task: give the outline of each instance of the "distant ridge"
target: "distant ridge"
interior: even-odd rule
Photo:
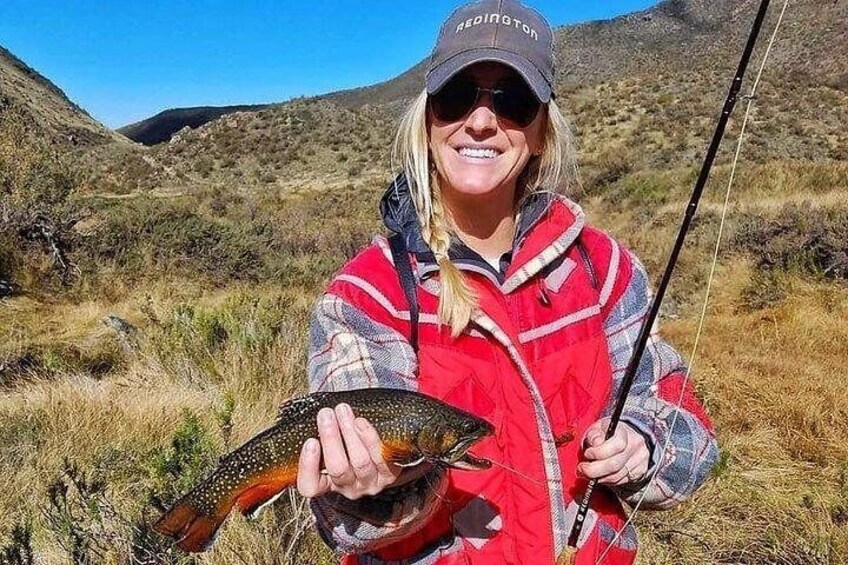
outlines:
[[[236,112],[253,112],[262,110],[274,105],[266,104],[264,105],[240,105],[220,107],[209,106],[169,109],[144,120],[122,127],[115,130],[132,140],[149,146],[168,141],[176,133],[185,127],[196,128],[225,115]]]
[[[366,105],[389,104],[414,97],[423,87],[425,74],[427,66],[427,58],[398,76],[383,82],[368,86],[338,91],[318,96],[315,98],[329,100],[351,108],[360,107]]]
[[[662,73],[684,73],[707,66],[725,71],[734,69],[751,24],[757,2],[753,0],[666,0],[648,9],[609,19],[559,27],[555,31],[556,88],[567,89],[640,75],[655,76]],[[836,88],[846,90],[848,75],[843,62],[848,56],[848,39],[844,24],[848,15],[848,2],[829,0],[810,0],[790,9],[790,18],[776,48],[775,65],[786,71],[803,74]],[[329,93],[318,98],[330,100],[350,108],[372,105],[391,104],[414,97],[422,88],[426,59],[398,76],[375,85]],[[768,15],[767,30],[771,29],[777,16],[775,10]],[[807,35],[815,29],[815,40]],[[823,26],[820,22],[833,22]]]
[[[608,20],[561,27],[555,31],[557,103],[573,121],[586,179],[618,176],[625,170],[690,166],[698,163],[752,22],[759,0],[670,0],[649,9]],[[173,143],[156,146],[156,162],[171,174],[199,182],[265,186],[318,175],[339,174],[350,180],[361,178],[365,170],[393,170],[390,149],[401,111],[422,89],[425,60],[403,73],[382,83],[288,102],[257,112],[232,114],[181,134]],[[843,23],[848,17],[848,1],[811,0],[794,5],[771,55],[769,68],[759,92],[761,111],[772,117],[750,133],[750,160],[761,163],[787,154],[799,159],[844,159],[848,137],[843,125],[848,119],[848,78],[843,61],[848,60],[848,42]],[[778,14],[770,12],[763,33],[772,31]],[[766,45],[762,42],[753,57],[756,66]]]
[[[699,72],[719,72],[721,77],[732,70],[748,32],[756,5],[755,0],[666,0],[648,9],[610,19],[560,27],[555,30],[556,88],[560,93],[588,85],[637,77],[677,76],[697,68]],[[848,44],[842,24],[848,14],[848,4],[831,0],[809,0],[791,9],[793,20],[788,23],[774,56],[774,64],[793,80],[818,81],[844,91],[848,85],[848,75],[842,62],[848,57]],[[422,89],[426,58],[394,78],[377,84],[323,94],[306,100],[329,101],[349,109],[380,106],[393,115]],[[170,110],[118,130],[132,139],[149,145],[163,142],[185,126],[195,128],[233,111],[256,111],[267,106],[235,106],[223,108],[191,108]],[[807,30],[816,29],[815,42],[807,36]],[[776,14],[771,12],[767,26],[773,25]],[[823,22],[836,22],[822,27]]]

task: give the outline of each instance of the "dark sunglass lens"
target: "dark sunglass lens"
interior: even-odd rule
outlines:
[[[498,85],[493,91],[493,105],[497,115],[510,121],[521,127],[525,127],[531,123],[538,113],[541,104],[532,91],[522,80],[511,80]]]
[[[444,121],[454,121],[464,117],[472,107],[477,97],[477,89],[475,84],[462,78],[452,80],[445,85],[435,94],[431,96],[431,106],[437,119]]]

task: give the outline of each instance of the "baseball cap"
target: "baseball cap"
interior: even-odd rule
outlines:
[[[433,95],[451,78],[463,69],[477,62],[492,61],[503,63],[515,69],[525,80],[541,102],[546,103],[551,99],[554,73],[553,50],[553,35],[550,25],[537,11],[513,0],[480,0],[459,7],[443,24],[435,47],[431,55],[425,81],[427,92]]]

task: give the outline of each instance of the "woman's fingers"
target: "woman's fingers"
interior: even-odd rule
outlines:
[[[375,428],[363,418],[356,418],[349,405],[343,403],[333,408],[322,408],[318,414],[318,432],[325,473],[316,479],[311,467],[306,470],[307,474],[304,479],[298,479],[299,488],[303,486],[302,492],[305,496],[309,493],[331,490],[338,492],[351,499],[355,499],[380,492],[384,487],[394,482],[400,472],[395,472],[382,458],[382,444]],[[309,455],[304,452],[301,457],[310,463]]]
[[[364,443],[356,427],[354,415],[349,405],[342,403],[335,407],[335,413],[347,453],[348,459],[357,481],[366,485],[370,484],[376,480],[378,472],[369,450]]]
[[[367,450],[371,460],[374,464],[377,472],[380,477],[391,482],[400,474],[401,469],[384,460],[383,455],[383,445],[381,440],[377,431],[370,422],[363,418],[356,418],[355,425],[363,444]]]
[[[310,438],[303,445],[299,459],[297,477],[297,489],[302,496],[309,498],[319,496],[327,492],[330,488],[329,479],[321,473],[320,462],[321,464],[321,447],[319,441],[314,438]]]
[[[395,481],[400,473],[400,469],[395,469],[382,458],[382,443],[376,429],[365,419],[355,417],[349,405],[343,403],[333,408],[323,408],[318,413],[317,419],[319,440],[313,439],[307,440],[302,449],[299,462],[297,483],[298,489],[303,496],[310,497],[319,496],[331,490],[338,492],[351,499],[357,499],[364,495],[374,495]],[[322,454],[324,470],[321,469]]]
[[[588,459],[598,460],[612,458],[624,452],[628,448],[626,433],[617,433],[610,439],[588,448],[584,451],[584,456]]]
[[[610,485],[623,485],[639,481],[645,477],[648,467],[648,463],[647,456],[643,457],[640,451],[631,456],[624,462],[619,470],[598,479],[600,483]]]
[[[598,479],[601,484],[619,485],[637,481],[643,478],[648,468],[649,452],[643,436],[633,430],[625,423],[618,427],[612,438],[604,440],[605,432],[608,425],[608,419],[602,419],[591,426],[587,431],[585,438],[586,449],[583,454],[586,460],[578,466],[578,471],[583,475],[592,479]]]
[[[584,462],[580,464],[579,468],[582,474],[588,478],[602,480],[599,482],[605,482],[603,479],[614,476],[621,471],[625,471],[625,467],[629,458],[628,454],[622,453],[609,458],[592,461]]]
[[[324,464],[327,474],[334,487],[343,487],[355,484],[356,476],[349,462],[348,458],[336,418],[334,410],[329,408],[322,408],[317,415],[319,437],[323,454]]]

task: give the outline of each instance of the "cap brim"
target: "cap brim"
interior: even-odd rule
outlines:
[[[490,61],[502,63],[516,70],[525,80],[542,103],[549,102],[552,92],[551,87],[539,70],[525,58],[513,53],[493,48],[480,48],[466,51],[451,58],[433,69],[426,75],[425,84],[428,94],[433,94],[439,91],[444,84],[459,72],[471,65],[479,62]]]

